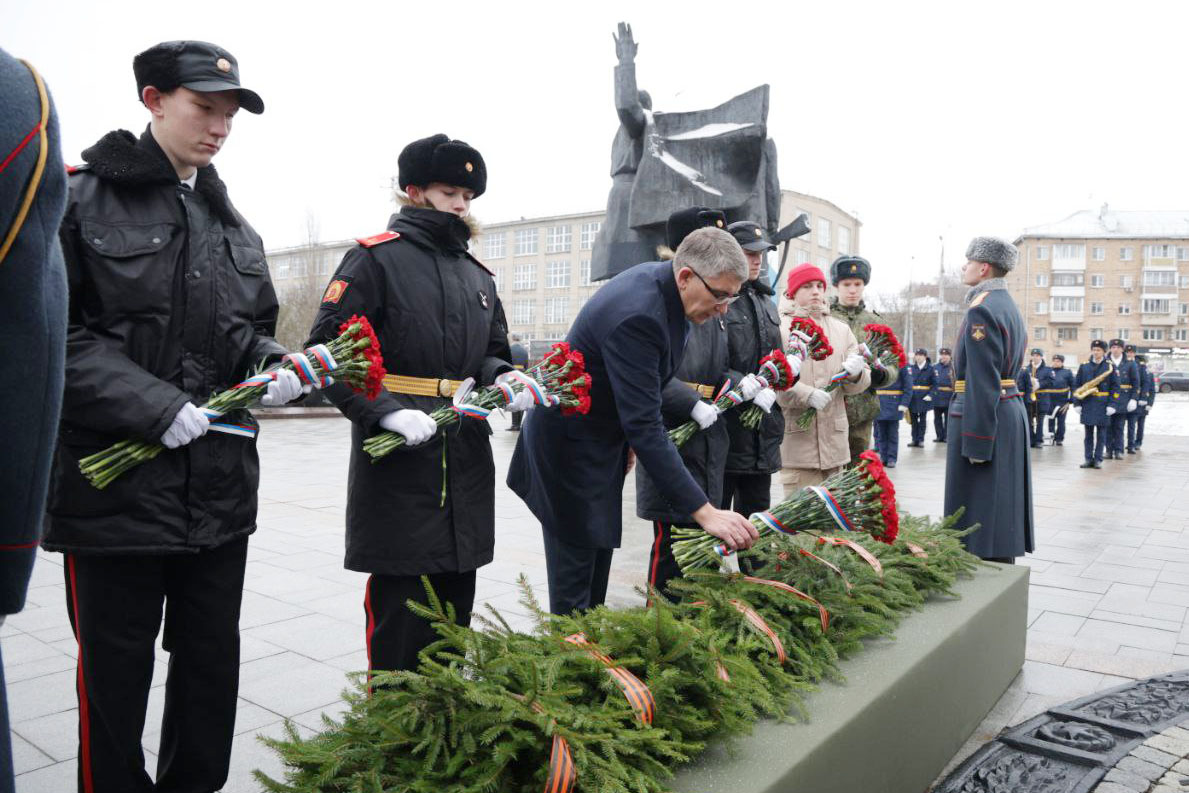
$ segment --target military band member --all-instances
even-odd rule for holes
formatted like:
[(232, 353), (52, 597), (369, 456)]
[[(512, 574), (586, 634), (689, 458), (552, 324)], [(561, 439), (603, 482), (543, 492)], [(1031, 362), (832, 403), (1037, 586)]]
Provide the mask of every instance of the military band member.
[[(879, 314), (866, 306), (863, 297), (871, 276), (871, 265), (865, 258), (855, 255), (842, 255), (833, 262), (830, 269), (831, 281), (837, 292), (830, 302), (830, 314), (848, 324), (857, 339), (862, 340), (866, 337), (864, 326), (871, 324), (885, 324)], [(894, 387), (899, 375), (898, 366), (891, 366), (879, 371), (872, 371), (872, 383), (868, 390), (845, 396), (845, 404), (849, 429), (849, 444), (852, 464), (856, 464), (860, 454), (871, 447), (873, 422), (880, 409), (880, 401), (874, 392), (879, 388)]]
[(1023, 367), (1017, 377), (1017, 386), (1021, 392), (1028, 412), (1031, 448), (1041, 448), (1044, 439), (1043, 418), (1047, 411), (1047, 397), (1041, 394), (1041, 380), (1048, 376), (1049, 368), (1044, 362), (1042, 349), (1034, 348), (1031, 352), (1029, 364)]
[(932, 394), (936, 380), (936, 373), (929, 362), (927, 350), (920, 348), (914, 353), (914, 360), (908, 367), (911, 397), (908, 409), (911, 421), (911, 440), (908, 447), (922, 447), (924, 442), (928, 412), (933, 400)]
[(938, 350), (939, 362), (933, 365), (934, 373), (934, 385), (932, 393), (932, 405), (935, 435), (934, 442), (946, 443), (947, 439), (947, 426), (948, 410), (953, 394), (953, 370), (951, 358), (951, 349), (942, 347)]
[(1138, 361), (1135, 345), (1127, 344), (1124, 349), (1125, 360), (1134, 367), (1136, 378), (1132, 395), (1136, 402), (1136, 408), (1127, 410), (1126, 419), (1126, 454), (1136, 454), (1137, 425), (1149, 401), (1145, 392), (1146, 367)]
[(1016, 265), (1016, 247), (999, 238), (977, 237), (969, 244), (962, 272), (963, 282), (971, 288), (965, 297), (969, 307), (959, 329), (954, 358), (955, 396), (950, 409), (950, 425), (955, 443), (948, 443), (944, 509), (946, 515), (965, 507), (962, 526), (979, 524), (980, 528), (962, 539), (968, 550), (981, 558), (1010, 563), (1017, 557), (1033, 550), (1033, 508), (1027, 415), (1014, 379), (1024, 359), (1026, 331), (1022, 315), (1007, 291), (1004, 276)]
[(1154, 374), (1148, 369), (1146, 355), (1136, 355), (1136, 362), (1140, 369), (1140, 373), (1143, 384), (1138, 402), (1138, 417), (1134, 447), (1136, 451), (1141, 450), (1143, 440), (1146, 417), (1154, 403), (1156, 392)]
[[(519, 334), (509, 334), (510, 362), (517, 371), (524, 371), (527, 366), (529, 358), (528, 350)], [(506, 431), (519, 431), (524, 413), (523, 411), (517, 411), (512, 413), (510, 425)]]
[(1091, 344), (1091, 360), (1081, 364), (1074, 382), (1074, 391), (1104, 374), (1108, 374), (1091, 393), (1075, 403), (1081, 412), (1080, 420), (1085, 429), (1084, 446), (1085, 461), (1080, 468), (1101, 468), (1110, 427), (1110, 420), (1115, 410), (1111, 395), (1118, 392), (1117, 372), (1105, 357), (1107, 346), (1103, 340), (1093, 340)]
[(1126, 358), (1124, 351), (1126, 344), (1120, 339), (1111, 339), (1108, 359), (1114, 367), (1119, 386), (1111, 392), (1110, 428), (1105, 459), (1110, 460), (1123, 459), (1127, 419), (1127, 415), (1138, 409), (1137, 396), (1140, 390), (1138, 367), (1134, 361)]
[[(359, 239), (332, 276), (311, 329), (311, 344), (335, 337), (342, 322), (355, 315), (367, 316), (378, 336), (387, 372), (381, 396), (371, 401), (339, 382), (325, 389), (328, 397), (353, 424), (346, 516), (346, 569), (369, 574), (364, 597), (368, 661), (370, 670), (410, 670), (416, 668), (420, 651), (437, 637), (430, 624), (407, 609), (407, 600), (427, 601), (420, 576), (427, 576), (439, 599), (454, 606), (459, 624), (469, 624), (475, 593), (477, 569), (493, 559), (495, 470), (486, 421), (462, 420), (439, 433), (429, 413), (448, 404), (459, 382), (472, 377), (479, 386), (492, 384), (512, 370), (505, 319), (492, 274), (467, 252), (473, 228), (467, 221), (472, 200), (484, 195), (488, 174), (481, 154), (467, 143), (439, 134), (409, 143), (398, 157), (401, 210), (390, 218), (387, 232)], [(364, 440), (384, 429), (404, 436), (408, 443), (374, 465), (362, 447)], [(513, 412), (527, 408), (531, 398), (523, 391), (509, 407)]]
[(1047, 398), (1048, 429), (1055, 446), (1062, 446), (1065, 435), (1066, 423), (1066, 415), (1068, 411), (1076, 374), (1064, 366), (1065, 358), (1060, 353), (1052, 355), (1052, 362), (1045, 377), (1041, 379), (1039, 394)]
[(898, 371), (897, 381), (892, 387), (879, 389), (875, 392), (879, 400), (880, 410), (874, 423), (875, 448), (886, 468), (896, 468), (898, 457), (900, 423), (907, 410), (911, 395), (908, 377), (908, 367)]

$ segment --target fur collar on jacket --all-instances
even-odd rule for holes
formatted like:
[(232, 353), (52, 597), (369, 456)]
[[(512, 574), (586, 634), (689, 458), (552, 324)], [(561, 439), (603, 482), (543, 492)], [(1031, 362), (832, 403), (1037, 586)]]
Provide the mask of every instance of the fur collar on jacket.
[(1007, 290), (1006, 278), (990, 278), (970, 288), (965, 297), (965, 301), (968, 305), (979, 293), (995, 290)]
[[(104, 135), (98, 142), (83, 152), (83, 159), (90, 166), (89, 170), (100, 178), (118, 185), (131, 187), (161, 184), (177, 184), (179, 180), (171, 164), (147, 127), (139, 140), (129, 131), (117, 130)], [(239, 227), (241, 223), (230, 202), (225, 185), (219, 177), (213, 165), (198, 169), (195, 190), (207, 200), (215, 213), (225, 225)]]

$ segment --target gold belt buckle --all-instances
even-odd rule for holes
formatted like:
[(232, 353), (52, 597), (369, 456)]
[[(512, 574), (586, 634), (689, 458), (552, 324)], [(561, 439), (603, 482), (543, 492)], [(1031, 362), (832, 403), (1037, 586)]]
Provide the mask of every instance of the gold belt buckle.
[(451, 381), (443, 378), (438, 381), (438, 391), (440, 396), (445, 398), (451, 396), (453, 392), (453, 387)]

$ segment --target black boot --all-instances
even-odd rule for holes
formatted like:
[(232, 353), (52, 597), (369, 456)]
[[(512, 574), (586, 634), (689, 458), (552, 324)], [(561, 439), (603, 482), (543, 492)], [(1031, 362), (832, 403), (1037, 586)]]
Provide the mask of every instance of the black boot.
[(1087, 460), (1082, 464), (1078, 467), (1085, 469), (1095, 468), (1095, 464), (1092, 460)]

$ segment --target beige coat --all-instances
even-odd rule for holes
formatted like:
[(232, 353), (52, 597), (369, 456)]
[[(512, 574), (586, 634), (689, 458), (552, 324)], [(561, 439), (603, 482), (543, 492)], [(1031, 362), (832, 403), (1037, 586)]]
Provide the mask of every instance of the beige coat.
[(832, 400), (826, 408), (818, 411), (808, 429), (798, 428), (797, 419), (808, 407), (807, 398), (814, 388), (824, 389), (833, 375), (842, 370), (842, 363), (851, 354), (858, 353), (858, 342), (853, 332), (845, 322), (830, 316), (828, 307), (819, 315), (812, 315), (782, 295), (780, 305), (782, 339), (787, 351), (791, 316), (809, 316), (823, 328), (834, 351), (825, 361), (805, 360), (798, 381), (790, 390), (778, 393), (777, 401), (786, 412), (785, 433), (781, 448), (782, 466), (786, 468), (807, 469), (822, 471), (842, 466), (849, 462), (848, 424), (843, 395), (860, 393), (869, 387), (871, 380), (870, 370), (865, 367), (857, 381), (845, 381), (843, 387), (831, 392)]

